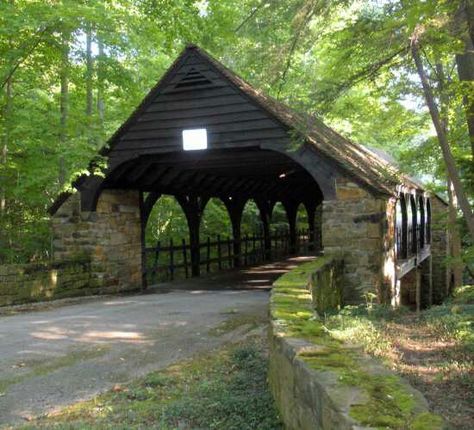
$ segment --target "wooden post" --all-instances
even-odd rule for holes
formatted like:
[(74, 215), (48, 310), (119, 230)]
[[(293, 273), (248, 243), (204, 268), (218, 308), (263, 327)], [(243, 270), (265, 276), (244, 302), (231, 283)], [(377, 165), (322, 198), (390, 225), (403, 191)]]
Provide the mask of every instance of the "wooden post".
[(218, 267), (219, 271), (222, 270), (222, 259), (221, 246), (221, 242), (220, 235), (217, 235), (217, 243)]
[(159, 258), (160, 246), (161, 244), (159, 240), (157, 243), (157, 245), (155, 251), (155, 257), (152, 272), (152, 282), (155, 283), (156, 283), (157, 279), (157, 274)]
[(264, 259), (271, 259), (271, 249), (270, 226), (270, 222), (273, 209), (274, 205), (273, 201), (262, 199), (256, 199), (256, 203), (260, 213), (260, 218), (262, 222), (263, 228), (263, 251)]
[(210, 262), (211, 258), (210, 247), (210, 237), (207, 237), (207, 242), (206, 259), (206, 272), (209, 273), (210, 271)]
[(289, 226), (289, 231), (290, 247), (289, 251), (291, 255), (297, 254), (297, 232), (296, 227), (297, 211), (299, 202), (292, 200), (286, 200), (281, 202), (285, 209)]
[(233, 257), (232, 254), (232, 245), (230, 237), (227, 237), (227, 246), (228, 260), (229, 268), (232, 268), (232, 261)]
[(248, 239), (248, 234), (245, 235), (244, 256), (244, 263), (246, 267), (248, 264), (248, 243), (249, 237)]
[(420, 313), (421, 305), (421, 273), (420, 269), (417, 267), (415, 268), (416, 286), (416, 311), (418, 315)]
[(171, 237), (169, 244), (169, 267), (170, 279), (173, 280), (174, 280), (174, 251), (173, 240)]
[(308, 222), (308, 251), (312, 252), (316, 251), (316, 237), (315, 224), (316, 206), (316, 202), (312, 200), (304, 201), (304, 205), (306, 210)]
[(185, 239), (183, 237), (182, 242), (183, 261), (183, 263), (185, 274), (186, 280), (189, 276), (188, 267), (187, 256), (187, 252)]
[(252, 236), (253, 248), (252, 254), (253, 256), (253, 263), (257, 262), (256, 261), (256, 238), (255, 231)]
[(205, 207), (209, 199), (208, 197), (204, 197), (193, 195), (177, 195), (176, 198), (182, 208), (187, 220), (189, 230), (190, 238), (191, 271), (192, 276), (199, 276), (200, 272), (200, 253), (199, 232), (202, 215)]
[(222, 199), (228, 211), (230, 219), (232, 224), (233, 244), (233, 259), (234, 267), (240, 267), (241, 263), (241, 223), (243, 211), (247, 200), (246, 198), (241, 198), (232, 196)]

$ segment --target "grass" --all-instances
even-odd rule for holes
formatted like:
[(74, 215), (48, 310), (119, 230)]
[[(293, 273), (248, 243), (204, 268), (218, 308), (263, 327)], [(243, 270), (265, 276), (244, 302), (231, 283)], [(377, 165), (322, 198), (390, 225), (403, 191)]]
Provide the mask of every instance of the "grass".
[(418, 315), (403, 308), (395, 310), (380, 305), (347, 307), (338, 313), (324, 316), (324, 326), (331, 335), (340, 340), (358, 343), (370, 354), (379, 357), (390, 367), (408, 379), (410, 383), (422, 392), (428, 400), (432, 409), (444, 416), (450, 426), (457, 429), (471, 429), (474, 418), (474, 359), (474, 286), (464, 286), (443, 304), (423, 311)]
[(276, 430), (282, 428), (266, 382), (267, 368), (267, 346), (260, 337), (253, 337), (241, 342), (172, 366), (165, 370), (151, 373), (145, 377), (126, 385), (116, 387), (112, 390), (89, 401), (76, 404), (63, 410), (56, 415), (40, 418), (21, 428), (26, 429), (134, 429), (154, 428), (162, 430), (181, 429)]
[(0, 378), (0, 395), (6, 391), (11, 386), (31, 377), (45, 375), (64, 367), (71, 366), (79, 361), (99, 357), (107, 353), (108, 348), (102, 345), (100, 348), (77, 350), (73, 351), (66, 355), (55, 358), (51, 358), (48, 362), (33, 360), (28, 360), (22, 363), (21, 363), (25, 370), (22, 374), (12, 376), (5, 378)]

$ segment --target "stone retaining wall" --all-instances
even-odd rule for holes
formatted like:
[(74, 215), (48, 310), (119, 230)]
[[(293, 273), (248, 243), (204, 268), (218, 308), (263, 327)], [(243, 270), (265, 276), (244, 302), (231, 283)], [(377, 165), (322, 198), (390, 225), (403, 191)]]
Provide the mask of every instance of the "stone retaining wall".
[(356, 347), (343, 344), (330, 336), (316, 316), (308, 282), (311, 275), (328, 264), (328, 257), (301, 265), (277, 280), (272, 291), (270, 312), (271, 316), (269, 383), (283, 422), (287, 430), (316, 430), (385, 428), (390, 429), (438, 430), (443, 428), (443, 419), (429, 412), (426, 401), (421, 394), (402, 379), (373, 359), (365, 355)]
[(103, 293), (97, 282), (92, 277), (90, 260), (49, 263), (0, 265), (0, 306), (11, 305), (69, 297), (82, 296)]

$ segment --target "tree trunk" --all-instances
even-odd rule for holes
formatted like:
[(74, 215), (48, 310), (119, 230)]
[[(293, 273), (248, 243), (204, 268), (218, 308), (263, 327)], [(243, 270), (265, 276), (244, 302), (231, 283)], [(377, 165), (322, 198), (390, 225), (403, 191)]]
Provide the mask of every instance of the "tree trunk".
[(442, 124), (437, 106), (435, 102), (432, 90), (425, 72), (419, 52), (419, 45), (418, 36), (414, 33), (411, 43), (411, 50), (418, 74), (420, 78), (425, 99), (437, 134), (438, 140), (443, 156), (449, 179), (452, 182), (455, 194), (457, 198), (462, 212), (466, 222), (471, 239), (474, 240), (474, 216), (468, 200), (464, 191), (463, 187), (455, 161), (451, 151), (447, 136)]
[(64, 186), (66, 181), (66, 170), (64, 153), (66, 148), (67, 138), (67, 132), (69, 108), (69, 35), (64, 31), (62, 35), (61, 45), (60, 86), (60, 121), (59, 140), (60, 146), (59, 169), (59, 185), (61, 189)]
[(88, 24), (86, 32), (86, 74), (85, 78), (86, 84), (86, 108), (85, 113), (86, 113), (88, 129), (87, 132), (89, 136), (88, 140), (90, 144), (94, 144), (93, 119), (92, 120), (93, 108), (93, 69), (92, 46), (92, 29), (90, 24)]
[(464, 53), (456, 55), (456, 63), (459, 79), (465, 86), (463, 101), (465, 109), (473, 162), (472, 165), (472, 172), (474, 177), (474, 96), (472, 92), (474, 89), (474, 0), (465, 0), (461, 6), (460, 14), (464, 30), (461, 35), (464, 45)]
[(103, 138), (104, 132), (105, 105), (104, 100), (104, 57), (105, 55), (103, 43), (99, 35), (98, 40), (98, 53), (97, 76), (97, 107), (100, 133), (100, 137)]
[[(4, 131), (2, 141), (1, 162), (3, 165), (3, 169), (6, 175), (9, 141), (10, 137), (10, 115), (12, 107), (12, 77), (10, 76), (6, 82), (5, 91), (5, 103), (2, 115), (3, 117), (3, 127)], [(1, 181), (0, 190), (0, 214), (4, 214), (6, 210), (6, 183), (7, 181), (5, 176)]]
[[(449, 180), (447, 188), (449, 201), (448, 224), (449, 243), (450, 257), (451, 255), (450, 271), (453, 276), (453, 283), (452, 288), (456, 289), (462, 285), (462, 280), (463, 266), (461, 254), (461, 240), (459, 230), (457, 223), (457, 209), (458, 211), (456, 197), (453, 191), (452, 183)], [(446, 292), (450, 294), (451, 290)], [(448, 289), (450, 284), (448, 283)]]

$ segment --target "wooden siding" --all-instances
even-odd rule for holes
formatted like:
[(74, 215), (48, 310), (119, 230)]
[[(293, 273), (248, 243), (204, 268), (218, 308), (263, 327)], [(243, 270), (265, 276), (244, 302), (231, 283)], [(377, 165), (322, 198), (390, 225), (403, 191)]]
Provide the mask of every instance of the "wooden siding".
[(287, 130), (262, 109), (255, 105), (227, 80), (222, 79), (219, 73), (197, 56), (192, 54), (168, 81), (166, 85), (149, 104), (136, 121), (134, 121), (122, 135), (112, 151), (122, 152), (145, 153), (174, 151), (182, 149), (181, 133), (183, 129), (194, 128), (206, 128), (208, 136), (208, 147), (212, 149), (256, 146), (273, 142), (278, 146), (289, 142)]

